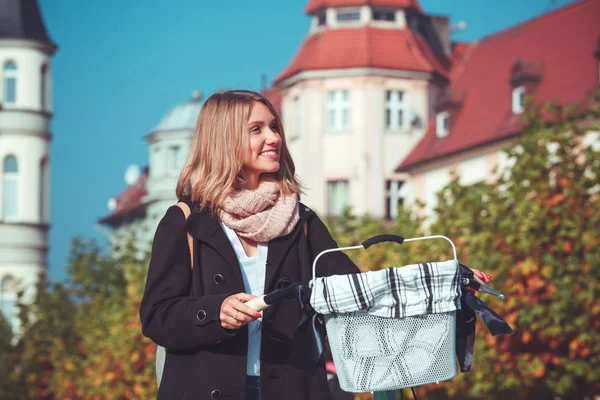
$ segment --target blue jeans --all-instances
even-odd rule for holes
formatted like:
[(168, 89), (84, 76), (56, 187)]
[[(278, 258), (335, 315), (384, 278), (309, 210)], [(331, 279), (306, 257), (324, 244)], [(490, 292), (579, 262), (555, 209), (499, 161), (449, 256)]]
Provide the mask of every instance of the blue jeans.
[(246, 376), (246, 400), (260, 400), (260, 376)]

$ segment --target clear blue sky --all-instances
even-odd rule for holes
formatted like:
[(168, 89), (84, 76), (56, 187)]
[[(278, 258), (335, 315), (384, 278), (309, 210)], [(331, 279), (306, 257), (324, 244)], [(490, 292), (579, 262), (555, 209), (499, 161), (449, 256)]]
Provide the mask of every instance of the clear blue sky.
[[(197, 0), (148, 0), (104, 1), (38, 0), (51, 38), (60, 46), (53, 63), (54, 105), (52, 156), (52, 182), (49, 275), (52, 280), (64, 280), (72, 238), (79, 236), (96, 239), (106, 247), (107, 242), (97, 230), (97, 220), (108, 213), (106, 201), (126, 188), (123, 178), (126, 167), (131, 164), (147, 165), (147, 149), (142, 139), (171, 107), (189, 99), (192, 90), (198, 89), (208, 95), (220, 88), (237, 88), (260, 89), (261, 73), (272, 80), (291, 60), (307, 32), (311, 20), (302, 12), (308, 0), (213, 1)], [(453, 34), (453, 40), (473, 41), (571, 2), (567, 0), (420, 0), (426, 13), (448, 15), (453, 23), (466, 21), (467, 30)]]

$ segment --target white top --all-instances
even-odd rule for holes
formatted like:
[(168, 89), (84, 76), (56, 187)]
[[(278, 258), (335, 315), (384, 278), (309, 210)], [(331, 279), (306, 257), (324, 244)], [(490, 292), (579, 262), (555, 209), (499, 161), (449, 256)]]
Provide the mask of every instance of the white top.
[[(245, 292), (258, 297), (264, 295), (265, 274), (266, 270), (266, 263), (268, 251), (268, 243), (258, 242), (258, 254), (254, 257), (248, 257), (246, 254), (242, 244), (237, 235), (234, 231), (221, 222), (221, 224), (235, 252), (239, 262), (242, 274)], [(247, 375), (260, 376), (260, 358), (262, 326), (262, 322), (260, 319), (248, 324), (248, 340), (247, 363)]]

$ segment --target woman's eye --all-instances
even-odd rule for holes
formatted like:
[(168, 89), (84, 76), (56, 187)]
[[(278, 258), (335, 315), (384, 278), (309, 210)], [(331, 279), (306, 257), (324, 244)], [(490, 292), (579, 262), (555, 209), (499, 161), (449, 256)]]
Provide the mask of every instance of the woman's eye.
[(271, 125), (270, 129), (274, 132), (278, 132), (279, 130), (277, 124), (272, 124), (274, 125)]
[(260, 132), (260, 128), (258, 127), (255, 127), (251, 128), (250, 132), (255, 133), (256, 133)]

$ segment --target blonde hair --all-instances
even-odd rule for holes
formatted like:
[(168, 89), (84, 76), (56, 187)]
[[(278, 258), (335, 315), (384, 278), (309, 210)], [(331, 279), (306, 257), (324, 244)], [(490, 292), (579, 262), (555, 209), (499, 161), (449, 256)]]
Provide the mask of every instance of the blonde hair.
[(295, 167), (287, 146), (282, 123), (275, 108), (270, 101), (260, 94), (252, 91), (236, 90), (213, 94), (207, 99), (199, 114), (196, 129), (189, 154), (178, 181), (176, 192), (177, 197), (189, 196), (193, 202), (198, 202), (201, 208), (207, 207), (214, 212), (232, 189), (243, 189), (247, 185), (241, 174), (245, 156), (249, 146), (249, 133), (248, 120), (253, 106), (257, 101), (266, 105), (274, 116), (282, 142), (280, 154), (280, 170), (271, 174), (279, 183), (280, 192), (285, 195), (302, 194), (302, 187), (295, 175)]

